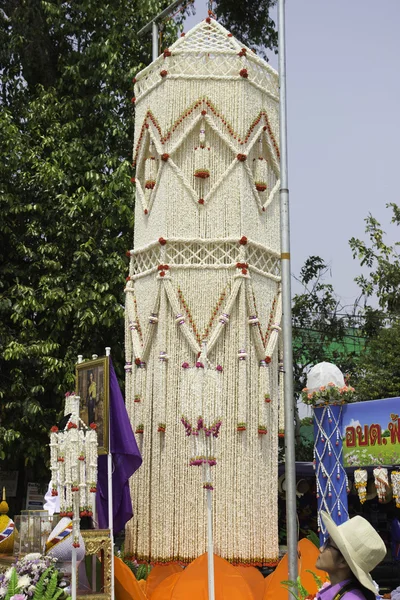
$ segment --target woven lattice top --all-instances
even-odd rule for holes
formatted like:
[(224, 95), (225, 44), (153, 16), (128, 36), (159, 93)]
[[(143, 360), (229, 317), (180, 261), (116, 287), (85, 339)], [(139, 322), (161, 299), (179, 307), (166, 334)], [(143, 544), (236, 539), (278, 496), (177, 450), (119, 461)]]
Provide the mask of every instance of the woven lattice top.
[(135, 96), (138, 102), (149, 91), (160, 83), (160, 75), (161, 71), (167, 71), (169, 78), (196, 78), (241, 79), (240, 73), (244, 68), (248, 73), (248, 81), (272, 97), (277, 100), (279, 92), (278, 73), (264, 61), (258, 57), (249, 49), (238, 42), (226, 29), (213, 19), (206, 19), (190, 30), (185, 36), (180, 38), (165, 52), (136, 76)]

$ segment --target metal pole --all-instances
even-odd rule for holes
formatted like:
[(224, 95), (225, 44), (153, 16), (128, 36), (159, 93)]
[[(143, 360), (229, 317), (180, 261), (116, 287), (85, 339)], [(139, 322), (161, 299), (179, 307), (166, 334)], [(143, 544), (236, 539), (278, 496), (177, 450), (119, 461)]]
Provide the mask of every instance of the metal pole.
[(278, 0), (278, 39), (280, 90), (280, 166), (281, 187), (280, 192), (281, 240), (282, 297), (283, 317), (282, 315), (283, 335), (284, 394), (285, 422), (285, 466), (287, 534), (289, 579), (295, 582), (298, 572), (297, 541), (296, 484), (295, 461), (294, 401), (293, 382), (292, 329), (291, 298), (290, 245), (289, 201), (287, 148), (286, 78), (285, 31), (285, 0)]
[(71, 576), (71, 594), (72, 600), (76, 600), (77, 596), (77, 550), (74, 546), (72, 549), (72, 555)]
[[(113, 469), (111, 448), (110, 405), (109, 408), (109, 425), (108, 446), (107, 465), (108, 487), (108, 522), (110, 534), (111, 546), (111, 558), (112, 556), (111, 565), (111, 600), (114, 600), (115, 596), (114, 567), (114, 542), (113, 519), (113, 497), (112, 493), (113, 489), (112, 482), (112, 473)], [(110, 357), (111, 347), (106, 347), (106, 356)]]
[[(214, 563), (213, 529), (213, 507), (212, 490), (207, 489), (206, 493), (207, 497), (207, 527), (208, 549), (208, 600), (215, 600), (215, 586)], [(204, 363), (204, 370), (206, 371), (208, 367), (207, 360), (207, 341), (202, 341), (202, 359)], [(211, 484), (211, 468), (208, 463), (205, 470), (205, 480)], [(206, 445), (206, 457), (209, 458), (211, 454), (211, 450), (210, 446), (211, 442), (210, 437), (207, 437), (205, 441)], [(204, 387), (203, 383), (201, 394), (202, 392), (202, 403), (203, 401)]]
[(158, 39), (159, 33), (158, 28), (158, 24), (155, 20), (152, 23), (152, 61), (155, 61), (158, 57), (159, 54), (158, 49)]
[[(213, 529), (213, 525), (212, 496), (212, 491), (209, 489), (207, 489), (207, 516), (208, 538), (208, 596), (209, 600), (215, 600), (215, 589), (214, 570)], [(206, 480), (211, 482), (211, 477)], [(208, 465), (208, 472), (211, 469)]]

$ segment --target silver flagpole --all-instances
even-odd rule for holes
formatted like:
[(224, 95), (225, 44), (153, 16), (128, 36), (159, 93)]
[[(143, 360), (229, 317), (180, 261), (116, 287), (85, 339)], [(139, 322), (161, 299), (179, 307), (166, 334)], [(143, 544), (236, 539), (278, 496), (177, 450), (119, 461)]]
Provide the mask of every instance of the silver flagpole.
[(298, 573), (297, 562), (297, 541), (296, 484), (295, 461), (293, 373), (292, 338), (291, 287), (290, 258), (289, 190), (288, 180), (287, 139), (286, 84), (285, 24), (285, 0), (278, 0), (278, 39), (279, 61), (280, 97), (280, 172), (281, 179), (280, 198), (281, 232), (282, 301), (283, 314), (282, 318), (283, 330), (284, 398), (285, 420), (285, 466), (287, 534), (289, 579), (295, 582)]

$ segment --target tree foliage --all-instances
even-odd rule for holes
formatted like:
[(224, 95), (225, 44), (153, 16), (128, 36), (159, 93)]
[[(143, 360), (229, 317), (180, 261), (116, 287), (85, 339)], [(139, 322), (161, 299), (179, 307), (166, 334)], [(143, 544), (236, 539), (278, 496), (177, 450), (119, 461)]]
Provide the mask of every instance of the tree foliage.
[[(400, 257), (398, 251), (400, 241), (390, 246), (384, 242), (385, 234), (380, 224), (370, 213), (365, 220), (366, 226), (365, 230), (369, 238), (369, 244), (362, 240), (354, 238), (349, 241), (354, 257), (359, 259), (361, 267), (366, 267), (369, 271), (368, 275), (361, 274), (356, 279), (367, 302), (376, 294), (380, 308), (390, 314), (400, 314)], [(386, 206), (392, 209), (392, 223), (398, 226), (400, 225), (400, 207), (393, 202)]]
[[(360, 261), (360, 265), (368, 270), (368, 275), (362, 274), (356, 278), (367, 306), (364, 311), (365, 320), (363, 328), (367, 340), (365, 350), (357, 362), (355, 370), (355, 385), (358, 398), (364, 400), (400, 396), (400, 259), (398, 251), (399, 242), (390, 245), (385, 242), (385, 233), (377, 220), (370, 213), (365, 220), (368, 242), (352, 237), (350, 244), (354, 257)], [(400, 226), (400, 207), (392, 202), (386, 206), (392, 210), (391, 223)], [(374, 307), (377, 300), (379, 308)]]
[[(123, 325), (124, 281), (127, 269), (126, 250), (132, 246), (133, 218), (133, 196), (130, 165), (133, 136), (132, 77), (150, 61), (151, 37), (139, 39), (137, 32), (171, 2), (167, 0), (122, 1), (86, 0), (0, 0), (0, 67), (2, 76), (0, 86), (0, 145), (2, 158), (0, 170), (0, 457), (8, 460), (7, 465), (36, 467), (30, 476), (48, 478), (43, 451), (48, 442), (48, 428), (54, 423), (61, 408), (64, 392), (74, 386), (74, 365), (77, 355), (104, 354), (104, 346), (111, 346), (117, 368), (123, 361)], [(259, 18), (260, 7), (250, 7), (244, 16), (226, 1), (219, 6), (225, 23), (231, 13), (232, 26), (241, 29), (244, 42), (259, 44), (268, 26), (273, 46), (273, 25), (267, 17)], [(163, 26), (163, 44), (170, 45), (177, 37), (173, 20)]]
[(23, 457), (26, 465), (43, 466), (35, 474), (47, 477), (42, 451), (48, 442), (47, 433), (62, 405), (63, 393), (74, 386), (74, 365), (77, 355), (104, 354), (104, 346), (111, 346), (117, 365), (123, 361), (123, 290), (127, 267), (126, 250), (132, 246), (133, 210), (130, 159), (133, 136), (132, 76), (150, 60), (135, 32), (168, 3), (77, 0), (70, 2), (35, 0), (1, 0), (0, 65), (2, 73), (0, 127), (1, 162), (0, 167), (0, 381), (1, 457)]
[[(293, 353), (294, 387), (295, 397), (299, 398), (301, 390), (305, 387), (308, 372), (312, 366), (323, 361), (334, 362), (344, 373), (353, 372), (357, 351), (349, 345), (348, 340), (353, 330), (353, 317), (357, 307), (352, 307), (350, 314), (346, 313), (344, 308), (335, 293), (332, 284), (325, 281), (330, 271), (328, 266), (320, 256), (310, 256), (306, 261), (300, 272), (298, 280), (303, 288), (302, 292), (294, 296), (292, 306), (293, 330)], [(296, 460), (312, 460), (313, 438), (313, 431), (312, 426), (307, 419), (300, 420), (296, 408), (295, 412), (296, 422)]]
[(350, 311), (342, 305), (335, 293), (332, 284), (325, 281), (329, 268), (322, 258), (315, 256), (310, 256), (306, 261), (300, 272), (299, 281), (303, 287), (302, 293), (295, 295), (293, 299), (292, 313), (293, 319), (293, 353), (295, 392), (299, 393), (306, 383), (307, 373), (312, 366), (323, 361), (334, 362), (345, 373), (351, 370), (356, 354), (356, 350), (346, 343), (354, 327), (354, 316), (357, 309), (356, 305), (351, 307)]
[(276, 0), (260, 0), (260, 2), (255, 2), (252, 0), (242, 0), (240, 3), (233, 0), (218, 0), (215, 9), (218, 18), (232, 33), (236, 37), (246, 45), (258, 51), (265, 57), (267, 49), (276, 51), (278, 39), (275, 23), (270, 15), (270, 11), (276, 4)]

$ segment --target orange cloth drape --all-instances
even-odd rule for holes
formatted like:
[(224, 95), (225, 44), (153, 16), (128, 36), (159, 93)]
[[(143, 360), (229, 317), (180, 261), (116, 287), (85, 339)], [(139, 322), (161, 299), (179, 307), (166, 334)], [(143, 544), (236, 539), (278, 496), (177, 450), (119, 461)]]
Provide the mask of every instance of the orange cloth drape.
[(172, 563), (166, 566), (157, 565), (153, 567), (147, 579), (146, 594), (149, 599), (151, 598), (154, 591), (161, 582), (168, 577), (173, 574), (182, 572), (182, 566), (177, 563)]
[(115, 592), (115, 596), (116, 600), (146, 600), (146, 596), (142, 590), (135, 576), (129, 568), (121, 559), (114, 557), (114, 570)]
[(264, 588), (264, 578), (261, 572), (257, 568), (253, 567), (237, 566), (236, 568), (248, 584), (252, 592), (254, 600), (263, 600)]
[(181, 572), (176, 572), (163, 580), (155, 589), (152, 594), (151, 600), (171, 600), (172, 596), (173, 590), (178, 580), (181, 576)]
[[(299, 541), (298, 548), (299, 555), (298, 564), (298, 572), (302, 583), (310, 594), (315, 594), (317, 591), (317, 586), (311, 574), (305, 571), (309, 570), (313, 571), (323, 582), (327, 581), (327, 574), (314, 567), (320, 550), (310, 541), (305, 538)], [(287, 600), (288, 594), (287, 590), (281, 586), (281, 582), (288, 579), (288, 558), (286, 554), (279, 563), (274, 572), (265, 579), (264, 595), (263, 600)]]
[[(174, 586), (169, 600), (208, 600), (207, 554), (205, 553), (192, 562), (182, 573), (177, 580)], [(216, 600), (253, 600), (253, 596), (249, 586), (238, 570), (225, 560), (214, 554), (215, 592), (215, 596)]]

